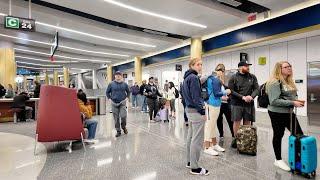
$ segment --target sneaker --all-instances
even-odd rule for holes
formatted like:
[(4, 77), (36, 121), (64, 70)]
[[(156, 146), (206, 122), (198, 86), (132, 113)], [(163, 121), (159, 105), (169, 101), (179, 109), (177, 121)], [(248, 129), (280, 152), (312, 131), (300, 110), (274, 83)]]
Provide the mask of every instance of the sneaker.
[(110, 110), (109, 113), (112, 113), (112, 110)]
[(98, 142), (98, 140), (92, 139), (84, 139), (84, 142), (90, 144), (94, 144)]
[(186, 166), (186, 168), (191, 168), (190, 163), (189, 161)]
[(116, 137), (120, 137), (121, 136), (121, 132), (116, 132), (118, 133), (114, 136)]
[(289, 166), (282, 160), (275, 160), (274, 165), (285, 171), (290, 171), (291, 170)]
[(219, 152), (223, 152), (226, 150), (217, 144), (214, 146), (213, 145), (213, 149)]
[(237, 148), (236, 140), (235, 137), (232, 141), (231, 146), (233, 148)]
[(219, 153), (215, 151), (215, 150), (210, 147), (210, 148), (204, 150), (204, 153), (214, 156), (218, 156), (219, 154)]
[(209, 171), (203, 168), (199, 168), (195, 169), (191, 169), (190, 172), (191, 174), (196, 175), (205, 175), (205, 176), (209, 175)]
[(150, 123), (156, 123), (157, 121), (153, 119), (152, 119), (148, 121), (150, 121)]
[(128, 134), (128, 132), (127, 128), (124, 128), (123, 130), (125, 134)]

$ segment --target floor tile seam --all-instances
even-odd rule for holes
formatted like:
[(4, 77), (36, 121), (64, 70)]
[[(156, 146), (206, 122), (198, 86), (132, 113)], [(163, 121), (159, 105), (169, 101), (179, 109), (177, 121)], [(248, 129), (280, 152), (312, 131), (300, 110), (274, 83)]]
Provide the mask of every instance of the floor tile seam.
[[(262, 175), (267, 178), (271, 178), (267, 176), (267, 174), (257, 171), (254, 170), (249, 168), (232, 162), (233, 161), (226, 160), (220, 157), (216, 157), (218, 158), (216, 159), (213, 159), (217, 162), (224, 165), (231, 167), (231, 168), (239, 170), (253, 177), (255, 177), (253, 174), (258, 174)], [(127, 123), (138, 128), (150, 134), (159, 138), (164, 142), (168, 142), (168, 140), (172, 142), (169, 143), (172, 143), (180, 147), (181, 150), (185, 152), (185, 143), (183, 144), (178, 143), (171, 140), (172, 138), (168, 136), (162, 136), (156, 133), (151, 131), (144, 127), (140, 125), (135, 124), (131, 122)], [(247, 170), (254, 172), (251, 174), (246, 171)], [(241, 169), (237, 169), (237, 168), (233, 166), (236, 166), (240, 168), (243, 168)], [(209, 155), (204, 154), (205, 156), (210, 157)], [(218, 161), (217, 159), (219, 159), (223, 161)]]

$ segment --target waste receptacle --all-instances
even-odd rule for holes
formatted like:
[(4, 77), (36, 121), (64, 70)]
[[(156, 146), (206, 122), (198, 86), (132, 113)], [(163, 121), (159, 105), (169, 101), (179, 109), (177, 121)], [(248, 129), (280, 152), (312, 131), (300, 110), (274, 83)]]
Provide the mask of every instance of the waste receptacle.
[(106, 96), (99, 96), (99, 115), (105, 115), (106, 113)]

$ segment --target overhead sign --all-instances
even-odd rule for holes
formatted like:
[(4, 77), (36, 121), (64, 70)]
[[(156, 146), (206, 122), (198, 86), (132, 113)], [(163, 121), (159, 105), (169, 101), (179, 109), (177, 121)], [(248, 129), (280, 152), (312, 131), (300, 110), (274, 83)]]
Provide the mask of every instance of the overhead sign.
[(182, 65), (178, 64), (176, 64), (176, 71), (182, 71)]
[(259, 57), (258, 62), (259, 65), (266, 65), (267, 61), (266, 57)]
[(9, 29), (13, 29), (26, 31), (30, 31), (34, 32), (35, 30), (35, 20), (33, 19), (29, 19), (17, 17), (9, 16), (5, 16), (4, 25), (5, 28)]
[(51, 59), (53, 62), (53, 57), (58, 48), (59, 42), (59, 35), (57, 31), (52, 41), (51, 50)]

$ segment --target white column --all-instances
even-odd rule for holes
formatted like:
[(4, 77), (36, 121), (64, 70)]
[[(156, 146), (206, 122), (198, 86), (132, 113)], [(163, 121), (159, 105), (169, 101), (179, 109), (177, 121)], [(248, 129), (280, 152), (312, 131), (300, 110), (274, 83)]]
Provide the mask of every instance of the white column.
[(78, 89), (82, 89), (82, 80), (81, 73), (78, 73), (77, 76), (77, 87)]
[(93, 89), (97, 89), (98, 88), (97, 85), (97, 71), (96, 70), (92, 70), (92, 77)]

